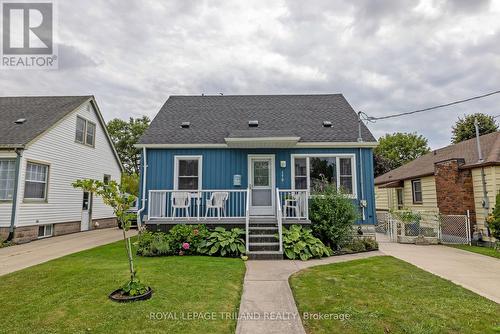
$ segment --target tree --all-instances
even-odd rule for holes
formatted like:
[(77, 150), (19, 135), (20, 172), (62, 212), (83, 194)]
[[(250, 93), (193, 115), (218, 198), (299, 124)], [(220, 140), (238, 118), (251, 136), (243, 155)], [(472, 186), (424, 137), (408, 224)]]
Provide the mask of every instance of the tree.
[(394, 165), (393, 161), (390, 160), (378, 154), (374, 154), (373, 158), (374, 162), (374, 176), (377, 177), (386, 173), (395, 168)]
[(140, 149), (135, 148), (134, 146), (150, 125), (150, 120), (146, 115), (141, 118), (130, 118), (128, 122), (120, 119), (114, 119), (107, 123), (107, 127), (108, 131), (116, 149), (119, 157), (123, 164), (125, 169), (128, 174), (139, 174), (139, 167)]
[(134, 173), (135, 174), (131, 174), (123, 173), (121, 179), (121, 186), (124, 192), (134, 195), (137, 197), (139, 196), (139, 175)]
[(417, 135), (416, 133), (394, 133), (392, 134), (387, 134), (379, 139), (379, 144), (374, 152), (377, 157), (380, 161), (384, 161), (386, 165), (384, 169), (388, 168), (393, 169), (397, 168), (429, 152), (430, 150), (427, 139), (421, 135)]
[(124, 293), (133, 296), (145, 293), (148, 289), (148, 287), (141, 283), (138, 278), (134, 266), (130, 237), (127, 236), (127, 232), (130, 228), (131, 224), (131, 220), (135, 217), (135, 213), (130, 213), (129, 210), (135, 201), (136, 197), (124, 191), (114, 180), (106, 184), (100, 181), (91, 179), (85, 179), (83, 180), (77, 180), (73, 183), (73, 187), (88, 191), (88, 189), (92, 189), (97, 195), (101, 197), (104, 203), (112, 208), (115, 215), (119, 223), (122, 227), (122, 231), (129, 264), (130, 281), (129, 281), (121, 288)]
[(476, 137), (474, 122), (477, 117), (479, 130), (479, 134), (482, 135), (498, 131), (498, 126), (495, 120), (492, 116), (481, 113), (474, 113), (476, 114), (464, 115), (464, 119), (459, 117), (452, 130), (452, 142), (454, 144)]

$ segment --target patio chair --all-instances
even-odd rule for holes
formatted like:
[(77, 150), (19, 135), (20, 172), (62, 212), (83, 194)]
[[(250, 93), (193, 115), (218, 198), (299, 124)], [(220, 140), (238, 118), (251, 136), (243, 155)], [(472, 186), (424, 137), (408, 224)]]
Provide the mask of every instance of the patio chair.
[(206, 212), (205, 217), (208, 217), (209, 210), (214, 209), (217, 214), (219, 221), (222, 215), (226, 216), (225, 208), (225, 204), (229, 196), (229, 192), (213, 192), (210, 197), (206, 202)]
[[(283, 208), (283, 213), (285, 217), (291, 218), (295, 218), (299, 219), (301, 210), (300, 209), (302, 198), (302, 194), (297, 192), (291, 192), (285, 196)], [(294, 217), (289, 215), (288, 212), (294, 212), (295, 216)]]
[(171, 199), (172, 213), (172, 218), (175, 218), (176, 216), (177, 209), (182, 210), (180, 211), (185, 210), (185, 214), (188, 218), (190, 217), (189, 213), (189, 209), (191, 205), (191, 197), (189, 192), (173, 192), (172, 195)]

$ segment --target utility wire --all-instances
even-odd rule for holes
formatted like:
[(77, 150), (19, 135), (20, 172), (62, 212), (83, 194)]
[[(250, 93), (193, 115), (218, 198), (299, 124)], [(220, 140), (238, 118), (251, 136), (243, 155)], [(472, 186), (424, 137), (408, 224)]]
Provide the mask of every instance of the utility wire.
[[(500, 89), (489, 93), (460, 100), (448, 103), (435, 106), (402, 113), (385, 116), (375, 117), (366, 115), (365, 113), (360, 114), (360, 118), (362, 115), (365, 121), (374, 122), (378, 120), (382, 120), (392, 118), (414, 114), (427, 111), (445, 107), (454, 105), (474, 100), (483, 98), (500, 93)], [(498, 115), (493, 118), (500, 117), (500, 115)]]

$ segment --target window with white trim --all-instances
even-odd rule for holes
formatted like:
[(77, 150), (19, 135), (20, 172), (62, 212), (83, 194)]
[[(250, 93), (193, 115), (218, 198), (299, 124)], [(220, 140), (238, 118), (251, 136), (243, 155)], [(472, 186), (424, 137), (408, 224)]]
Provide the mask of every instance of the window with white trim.
[(422, 190), (421, 181), (420, 179), (416, 179), (411, 181), (412, 185), (412, 191), (413, 203), (416, 204), (422, 204), (423, 201), (422, 196)]
[(51, 224), (49, 225), (45, 225), (39, 226), (38, 233), (38, 238), (40, 238), (49, 237), (53, 235), (53, 225)]
[(48, 174), (49, 166), (43, 164), (28, 162), (26, 168), (25, 183), (24, 198), (31, 200), (45, 200), (47, 197), (47, 192)]
[(77, 115), (76, 130), (75, 137), (75, 141), (82, 144), (90, 146), (94, 146), (95, 142), (96, 124)]
[(201, 157), (184, 157), (176, 156), (175, 161), (176, 165), (175, 172), (175, 179), (174, 183), (175, 187), (175, 190), (197, 190), (201, 189)]
[(355, 171), (354, 156), (316, 155), (304, 156), (294, 157), (293, 162), (294, 166), (293, 189), (307, 189), (313, 192), (319, 191), (325, 183), (331, 184), (341, 191), (352, 196), (356, 196)]
[(15, 165), (16, 161), (13, 159), (0, 159), (0, 200), (9, 201), (13, 199), (14, 188), (15, 178)]

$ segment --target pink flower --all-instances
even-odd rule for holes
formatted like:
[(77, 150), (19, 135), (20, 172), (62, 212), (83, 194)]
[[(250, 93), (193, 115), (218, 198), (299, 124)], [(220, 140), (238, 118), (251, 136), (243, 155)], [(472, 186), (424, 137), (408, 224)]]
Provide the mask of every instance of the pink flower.
[(198, 229), (194, 229), (193, 232), (193, 233), (196, 237), (199, 233), (199, 230)]
[(185, 250), (189, 250), (190, 246), (190, 244), (186, 242), (182, 244), (182, 248)]
[(184, 251), (180, 250), (179, 253), (180, 256), (183, 256), (184, 255)]

